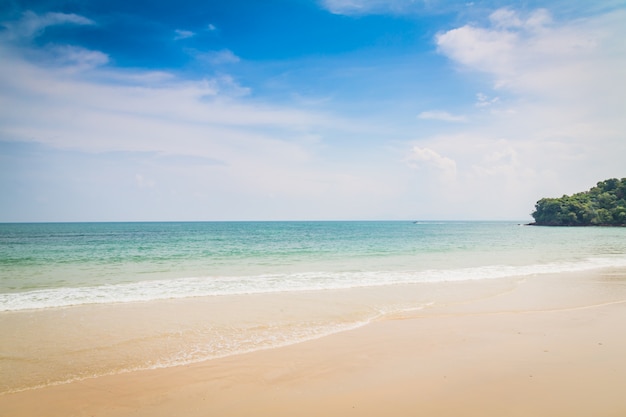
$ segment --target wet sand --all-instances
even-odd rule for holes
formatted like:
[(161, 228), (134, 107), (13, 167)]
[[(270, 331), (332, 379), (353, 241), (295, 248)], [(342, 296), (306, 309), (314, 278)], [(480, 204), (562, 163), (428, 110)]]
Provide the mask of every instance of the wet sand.
[(253, 416), (417, 416), (626, 416), (626, 334), (626, 270), (613, 270), (589, 274), (531, 277), (511, 291), (495, 296), (456, 302), (388, 317), (357, 329), (289, 346), (227, 357), (191, 365), (107, 376), (0, 396), (0, 415), (5, 416)]

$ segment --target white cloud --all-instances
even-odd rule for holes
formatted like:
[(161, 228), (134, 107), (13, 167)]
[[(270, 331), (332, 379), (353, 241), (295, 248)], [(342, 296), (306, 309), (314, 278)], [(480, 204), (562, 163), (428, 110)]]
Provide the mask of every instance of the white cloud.
[(501, 9), (491, 14), (492, 27), (481, 27), (469, 25), (438, 34), (436, 40), (439, 51), (464, 67), (493, 76), (495, 88), (505, 89), (515, 93), (570, 100), (588, 98), (595, 94), (606, 94), (611, 98), (617, 94), (622, 98), (625, 87), (616, 84), (613, 80), (619, 79), (626, 68), (626, 45), (622, 41), (626, 35), (623, 23), (626, 19), (626, 13), (619, 11), (602, 16), (564, 23), (553, 22), (547, 11), (542, 9), (525, 16), (508, 9)]
[(366, 12), (373, 8), (374, 3), (381, 3), (379, 2), (370, 1), (364, 0), (322, 0), (321, 5), (332, 13), (337, 14), (358, 14)]
[[(621, 11), (569, 22), (555, 21), (544, 10), (523, 14), (509, 8), (494, 12), (485, 25), (471, 24), (441, 33), (436, 39), (438, 50), (460, 68), (459, 78), (468, 80), (463, 92), (476, 92), (475, 101), (462, 110), (460, 102), (443, 104), (441, 108), (454, 109), (455, 113), (433, 109), (420, 113), (417, 118), (451, 123), (419, 123), (420, 131), (395, 123), (397, 114), (381, 112), (375, 123), (362, 118), (357, 124), (327, 113), (272, 103), (227, 74), (187, 81), (170, 72), (115, 68), (104, 53), (66, 45), (47, 46), (37, 52), (6, 40), (21, 30), (22, 38), (34, 37), (51, 24), (93, 24), (68, 15), (47, 18), (20, 29), (17, 21), (4, 34), (5, 45), (0, 45), (0, 141), (44, 144), (44, 151), (79, 161), (78, 169), (66, 164), (63, 169), (84, 180), (87, 187), (104, 200), (117, 201), (117, 187), (127, 186), (139, 220), (147, 208), (165, 206), (171, 211), (154, 211), (163, 218), (297, 218), (526, 218), (537, 198), (584, 190), (600, 179), (623, 175), (626, 152), (624, 109), (626, 65), (624, 15)], [(355, 1), (351, 3), (328, 0), (340, 11), (409, 7), (409, 2)], [(230, 50), (196, 55), (214, 65), (236, 63), (240, 59)], [(89, 161), (111, 159), (88, 180), (85, 154)], [(392, 145), (393, 138), (415, 137), (415, 142)], [(324, 100), (316, 108), (332, 108), (335, 100)], [(484, 85), (485, 78), (492, 82), (493, 91)], [(472, 72), (481, 74), (475, 86)]]
[[(307, 111), (240, 96), (247, 89), (227, 75), (203, 80), (183, 80), (170, 73), (117, 69), (113, 66), (93, 67), (81, 74), (67, 70), (78, 60), (66, 60), (67, 66), (38, 65), (21, 57), (24, 49), (16, 50), (0, 45), (0, 133), (0, 143), (15, 143), (50, 154), (49, 163), (42, 169), (58, 189), (66, 190), (64, 200), (51, 196), (51, 203), (60, 206), (54, 218), (50, 206), (34, 211), (33, 218), (62, 220), (93, 219), (115, 220), (142, 219), (283, 219), (391, 218), (395, 214), (394, 196), (403, 195), (402, 181), (394, 182), (393, 174), (398, 162), (379, 150), (361, 149), (356, 159), (354, 149), (343, 150), (329, 139), (371, 131), (364, 122), (354, 123), (326, 113)], [(128, 208), (109, 210), (110, 201), (129, 201)], [(61, 170), (53, 162), (60, 154), (63, 161)], [(81, 210), (64, 210), (68, 206), (80, 206)], [(0, 216), (8, 216), (7, 208), (0, 210)], [(67, 49), (68, 56), (81, 51)]]
[(175, 32), (174, 40), (180, 40), (190, 38), (196, 35), (192, 31), (176, 29)]
[[(447, 149), (462, 148), (466, 154), (458, 157), (459, 177), (496, 184), (503, 189), (518, 189), (531, 200), (544, 196), (580, 191), (604, 178), (623, 176), (623, 162), (626, 158), (626, 143), (623, 139), (626, 123), (623, 114), (626, 97), (626, 83), (621, 82), (626, 72), (626, 13), (622, 10), (567, 22), (556, 22), (544, 9), (524, 15), (505, 8), (491, 14), (491, 26), (468, 25), (439, 34), (436, 38), (439, 51), (461, 67), (486, 75), (490, 78), (497, 93), (478, 92), (476, 107), (490, 110), (481, 114), (483, 122), (464, 131), (473, 138), (455, 143)], [(484, 143), (485, 155), (472, 155), (473, 146), (468, 148), (466, 140), (471, 140), (472, 145)], [(429, 143), (439, 149), (446, 149), (440, 139), (432, 139)]]
[(231, 64), (240, 62), (240, 58), (231, 51), (227, 49), (222, 50), (199, 53), (196, 56), (197, 59), (210, 63), (212, 65), (218, 65)]
[(176, 76), (170, 72), (161, 71), (117, 69), (109, 69), (111, 70), (101, 69), (99, 70), (99, 74), (105, 79), (112, 83), (122, 83), (127, 85), (142, 86), (156, 85), (157, 86), (165, 85), (168, 83), (176, 81)]
[[(110, 153), (119, 154), (122, 161), (129, 152), (143, 162), (159, 156), (158, 169), (137, 173), (137, 168), (128, 168), (127, 178), (133, 178), (134, 184), (144, 189), (180, 191), (183, 183), (193, 184), (197, 191), (229, 193), (245, 196), (273, 193), (282, 198), (301, 198), (303, 207), (310, 203), (307, 196), (328, 197), (339, 202), (335, 197), (351, 195), (357, 184), (362, 188), (380, 188), (380, 193), (386, 193), (375, 173), (364, 171), (360, 175), (345, 176), (346, 164), (326, 165), (323, 170), (317, 169), (314, 162), (320, 146), (320, 131), (357, 131), (362, 128), (329, 115), (242, 99), (241, 94), (245, 89), (228, 76), (193, 81), (181, 80), (170, 74), (134, 71), (130, 73), (110, 67), (92, 68), (88, 74), (74, 74), (62, 66), (42, 68), (23, 59), (12, 50), (0, 47), (4, 59), (0, 65), (0, 141), (37, 143), (53, 149), (98, 155)], [(213, 162), (210, 164), (185, 164), (178, 158), (165, 158), (161, 156), (194, 157)], [(67, 55), (80, 54), (82, 50), (68, 50)], [(179, 185), (165, 174), (169, 169)], [(143, 75), (151, 80), (148, 86), (142, 81)], [(358, 191), (362, 197), (372, 194)], [(288, 207), (280, 212), (289, 213)], [(261, 216), (273, 215), (266, 212)]]
[(490, 15), (490, 19), (494, 26), (504, 28), (521, 27), (523, 24), (517, 13), (515, 11), (505, 8), (497, 10)]
[(476, 96), (477, 100), (475, 104), (476, 107), (487, 107), (492, 105), (498, 102), (501, 99), (498, 97), (494, 97), (490, 98), (490, 97), (483, 93), (477, 93)]
[(497, 30), (489, 30), (469, 26), (465, 26), (437, 35), (436, 40), (440, 52), (446, 55), (455, 61), (463, 65), (479, 71), (488, 72), (499, 74), (501, 78), (513, 72), (513, 57), (512, 52), (518, 40), (517, 33)]
[(3, 25), (7, 28), (6, 35), (10, 39), (14, 40), (25, 39), (31, 39), (41, 34), (46, 28), (50, 26), (67, 24), (86, 25), (91, 25), (96, 24), (92, 20), (82, 16), (74, 14), (58, 13), (52, 12), (42, 15), (38, 15), (31, 11), (25, 11), (20, 20), (13, 22), (4, 22)]
[(424, 111), (426, 112), (421, 112), (418, 116), (419, 119), (428, 120), (434, 120), (448, 122), (467, 122), (468, 120), (466, 116), (462, 115), (454, 115), (444, 111)]
[(64, 67), (69, 70), (76, 70), (81, 71), (90, 69), (104, 65), (109, 62), (109, 57), (105, 54), (99, 51), (95, 51), (75, 46), (63, 45), (65, 46), (55, 46), (51, 48), (49, 52), (52, 54), (54, 62), (58, 66)]
[(352, 15), (360, 15), (382, 13), (402, 14), (413, 10), (417, 10), (423, 8), (427, 1), (403, 0), (321, 0), (321, 5), (333, 14)]
[[(222, 149), (225, 157), (231, 145), (238, 149), (238, 142), (256, 142), (279, 143), (281, 136), (290, 137), (294, 130), (308, 130), (314, 126), (333, 124), (331, 119), (321, 115), (277, 107), (247, 104), (230, 99), (226, 92), (239, 88), (229, 76), (196, 81), (185, 81), (165, 78), (164, 84), (145, 87), (138, 85), (117, 85), (108, 83), (104, 80), (96, 82), (67, 78), (65, 68), (42, 70), (19, 59), (12, 59), (10, 64), (0, 66), (0, 86), (12, 85), (11, 89), (2, 95), (13, 104), (3, 115), (0, 131), (4, 137), (30, 141), (34, 140), (54, 146), (94, 151), (137, 151), (191, 154), (215, 157), (215, 147)], [(271, 136), (263, 133), (263, 129), (273, 129), (278, 133)], [(99, 74), (96, 78), (106, 78), (111, 70)], [(40, 98), (35, 102), (29, 99), (34, 95)], [(100, 126), (95, 132), (92, 126)], [(286, 143), (285, 149), (291, 146)]]
[(537, 9), (530, 13), (527, 18), (522, 18), (519, 13), (514, 10), (507, 8), (502, 8), (493, 12), (489, 17), (494, 27), (502, 29), (509, 29), (524, 28), (533, 31), (541, 30), (553, 22), (551, 15), (547, 9)]
[(455, 180), (457, 173), (457, 165), (455, 161), (447, 157), (441, 155), (432, 149), (425, 147), (414, 146), (411, 151), (407, 159), (410, 166), (416, 169), (434, 170), (446, 180)]
[[(554, 158), (555, 153), (560, 157), (571, 156), (582, 150), (539, 140), (522, 141), (514, 139), (492, 137), (489, 128), (475, 129), (461, 133), (445, 134), (421, 139), (409, 154), (408, 163), (422, 175), (416, 179), (416, 185), (423, 199), (444, 217), (464, 216), (468, 218), (521, 219), (528, 217), (534, 203), (552, 187), (560, 188), (561, 192), (571, 185), (559, 179), (556, 165), (563, 166)], [(437, 218), (436, 212), (430, 216)]]

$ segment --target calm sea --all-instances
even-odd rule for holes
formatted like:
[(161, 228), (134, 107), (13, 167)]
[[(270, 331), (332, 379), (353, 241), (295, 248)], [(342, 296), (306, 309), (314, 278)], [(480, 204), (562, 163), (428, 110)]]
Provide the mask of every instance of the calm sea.
[(518, 222), (260, 222), (0, 224), (0, 367), (0, 394), (125, 372), (181, 365), (296, 343), (363, 326), (375, 321), (443, 304), (507, 293), (531, 276), (541, 279), (544, 274), (626, 267), (626, 228), (553, 228), (521, 226)]
[(96, 303), (111, 303), (221, 295), (307, 291), (439, 281), (475, 280), (626, 265), (626, 228), (558, 228), (526, 227), (514, 222), (356, 222), (212, 222), (0, 224), (0, 310), (36, 309)]

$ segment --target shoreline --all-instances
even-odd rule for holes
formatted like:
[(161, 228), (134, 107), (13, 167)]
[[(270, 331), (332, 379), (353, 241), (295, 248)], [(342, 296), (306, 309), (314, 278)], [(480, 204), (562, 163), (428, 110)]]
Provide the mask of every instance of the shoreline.
[[(626, 365), (623, 360), (626, 338), (620, 331), (626, 323), (626, 270), (622, 268), (593, 272), (532, 277), (506, 291), (469, 299), (456, 299), (420, 310), (401, 312), (358, 328), (286, 346), (235, 355), (182, 366), (125, 373), (0, 395), (0, 414), (17, 417), (37, 415), (58, 416), (201, 416), (296, 415), (309, 416), (380, 415), (384, 413), (399, 416), (419, 414), (445, 416), (555, 416), (626, 415), (626, 401), (621, 392), (626, 383)], [(442, 291), (456, 291), (487, 284), (473, 282), (463, 286), (447, 285)]]
[(181, 366), (269, 349), (274, 349), (324, 337), (365, 326), (374, 321), (405, 312), (415, 312), (439, 303), (459, 302), (474, 298), (490, 297), (510, 290), (517, 285), (519, 278), (492, 279), (478, 285), (470, 281), (451, 283), (428, 283), (374, 287), (361, 287), (326, 291), (292, 292), (160, 300), (134, 303), (98, 304), (0, 313), (0, 327), (14, 338), (0, 339), (0, 395), (65, 384), (110, 375)]

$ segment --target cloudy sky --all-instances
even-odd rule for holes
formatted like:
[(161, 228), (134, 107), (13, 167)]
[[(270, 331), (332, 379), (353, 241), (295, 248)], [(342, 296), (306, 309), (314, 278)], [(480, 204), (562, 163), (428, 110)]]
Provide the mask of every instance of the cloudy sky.
[(493, 219), (528, 220), (538, 198), (584, 191), (600, 180), (626, 176), (626, 9), (625, 1), (375, 0), (182, 0), (172, 1), (68, 0), (10, 0), (0, 3), (0, 221), (275, 220), (385, 219)]

